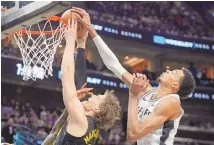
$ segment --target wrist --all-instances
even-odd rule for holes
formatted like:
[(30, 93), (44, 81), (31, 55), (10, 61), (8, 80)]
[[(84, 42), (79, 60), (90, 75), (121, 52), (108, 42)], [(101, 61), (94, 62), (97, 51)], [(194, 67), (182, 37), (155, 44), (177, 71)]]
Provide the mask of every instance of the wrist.
[(89, 31), (89, 33), (92, 38), (92, 39), (98, 35), (96, 31), (93, 27), (92, 24), (91, 26), (88, 31)]
[(143, 93), (139, 93), (129, 92), (129, 96), (132, 98), (137, 98), (143, 95), (140, 95)]
[(77, 48), (81, 48), (85, 49), (86, 47), (86, 43), (79, 43), (81, 44), (77, 44)]
[(70, 37), (66, 38), (66, 45), (71, 45), (75, 44), (75, 39), (72, 38), (74, 37)]

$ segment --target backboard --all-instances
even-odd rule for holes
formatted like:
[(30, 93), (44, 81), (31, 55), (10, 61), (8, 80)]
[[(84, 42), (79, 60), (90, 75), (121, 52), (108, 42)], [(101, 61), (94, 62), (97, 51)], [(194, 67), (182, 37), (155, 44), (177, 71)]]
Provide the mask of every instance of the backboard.
[(8, 9), (4, 12), (1, 12), (1, 39), (2, 39), (11, 34), (25, 27), (31, 26), (32, 25), (43, 20), (48, 17), (53, 16), (65, 11), (73, 6), (85, 7), (83, 6), (83, 2), (65, 1), (1, 1), (1, 8), (5, 8)]

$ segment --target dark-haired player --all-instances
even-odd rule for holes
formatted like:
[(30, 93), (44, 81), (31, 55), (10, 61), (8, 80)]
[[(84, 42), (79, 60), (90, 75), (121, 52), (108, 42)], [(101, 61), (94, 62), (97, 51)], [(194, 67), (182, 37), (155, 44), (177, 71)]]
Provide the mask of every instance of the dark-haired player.
[(130, 89), (129, 94), (128, 122), (127, 125), (127, 137), (129, 141), (138, 142), (138, 145), (172, 145), (174, 141), (174, 138), (178, 128), (180, 120), (184, 112), (181, 106), (180, 98), (186, 98), (194, 91), (195, 87), (195, 81), (191, 73), (186, 68), (178, 69), (171, 71), (168, 70), (162, 74), (158, 79), (159, 84), (157, 89), (153, 89), (149, 83), (146, 77), (140, 74), (134, 75), (134, 76), (125, 70), (115, 55), (96, 32), (90, 22), (90, 18), (88, 14), (82, 9), (78, 8), (73, 8), (72, 11), (80, 14), (82, 17), (78, 16), (78, 20), (87, 28), (98, 50), (105, 65), (109, 69), (119, 78), (125, 83), (129, 86), (133, 83), (137, 83), (134, 81), (137, 77), (139, 85), (136, 87)]

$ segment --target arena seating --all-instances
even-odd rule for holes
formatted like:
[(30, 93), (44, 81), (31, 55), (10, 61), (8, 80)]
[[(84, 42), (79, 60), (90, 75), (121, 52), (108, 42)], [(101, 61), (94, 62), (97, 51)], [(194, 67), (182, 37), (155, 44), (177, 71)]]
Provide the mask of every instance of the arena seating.
[[(36, 141), (41, 141), (47, 136), (56, 120), (62, 112), (62, 108), (57, 110), (52, 110), (48, 109), (44, 106), (32, 107), (36, 105), (25, 102), (21, 103), (18, 101), (13, 99), (10, 101), (2, 100), (1, 112), (2, 114), (2, 120), (1, 125), (3, 136), (2, 140), (5, 141), (10, 142), (10, 139), (19, 132), (24, 135), (26, 134), (32, 138), (32, 140), (38, 139)], [(122, 125), (117, 124), (112, 128), (107, 129), (107, 130), (102, 132), (99, 141), (99, 145), (114, 145), (131, 144), (125, 141), (125, 133)], [(214, 132), (214, 125), (211, 120), (207, 122), (203, 119), (186, 114), (183, 118), (181, 122), (180, 128), (184, 130), (195, 130), (197, 137), (197, 131), (201, 131), (203, 130), (209, 133)], [(27, 143), (31, 142), (30, 139), (26, 139), (23, 141)], [(12, 132), (10, 135), (8, 132), (10, 127), (12, 128)], [(123, 117), (121, 122), (125, 121)], [(192, 144), (195, 145), (197, 144)]]
[(213, 25), (209, 25), (204, 19), (202, 15), (201, 15), (184, 2), (177, 2), (179, 1), (173, 2), (129, 2), (125, 1), (117, 2), (112, 1), (110, 2), (101, 2), (95, 1), (93, 2), (86, 2), (87, 8), (92, 20), (97, 20), (102, 22), (106, 22), (112, 24), (135, 29), (140, 30), (146, 30), (160, 33), (164, 33), (176, 36), (181, 36), (189, 38), (205, 39), (210, 40), (214, 40), (214, 29)]

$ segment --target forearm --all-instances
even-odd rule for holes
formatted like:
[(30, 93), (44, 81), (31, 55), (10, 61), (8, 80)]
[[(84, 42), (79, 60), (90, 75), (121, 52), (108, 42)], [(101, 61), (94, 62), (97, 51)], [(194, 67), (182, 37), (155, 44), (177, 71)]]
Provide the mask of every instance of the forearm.
[(126, 72), (127, 72), (120, 63), (116, 56), (115, 55), (105, 43), (101, 38), (99, 35), (96, 35), (93, 39), (94, 42), (103, 61), (107, 68), (112, 71), (115, 75), (121, 79), (123, 74)]
[(133, 98), (133, 94), (129, 93), (129, 97), (128, 108), (128, 119), (127, 128), (127, 132), (134, 134), (135, 134), (136, 130), (137, 129), (139, 125), (138, 116), (138, 110), (137, 97), (134, 96)]
[(92, 25), (91, 25), (89, 29), (89, 33), (92, 38), (93, 40), (95, 36), (96, 37), (98, 35), (96, 31)]
[(75, 42), (76, 41), (72, 40), (68, 42), (66, 42), (66, 46), (64, 52), (62, 60), (61, 68), (62, 72), (62, 75), (66, 73), (67, 75), (69, 72), (70, 76), (69, 79), (72, 78), (74, 78), (74, 70), (75, 72), (74, 68), (75, 70), (74, 65), (74, 50)]
[(84, 50), (81, 46), (81, 48), (78, 48), (77, 52), (78, 50), (78, 52), (76, 56), (75, 65), (75, 76), (76, 88), (79, 89), (80, 89), (80, 88), (83, 84), (87, 82), (87, 71), (86, 67), (85, 54), (85, 48)]
[(76, 93), (76, 90), (74, 78), (75, 67), (74, 64), (74, 49), (75, 41), (71, 39), (71, 41), (66, 43), (66, 45), (63, 56), (62, 61), (61, 67), (62, 73), (61, 77), (63, 89), (63, 100), (66, 101), (66, 100), (69, 101), (69, 99), (73, 99), (71, 98), (77, 95), (73, 94), (68, 94), (71, 93)]

